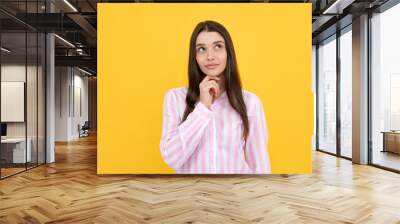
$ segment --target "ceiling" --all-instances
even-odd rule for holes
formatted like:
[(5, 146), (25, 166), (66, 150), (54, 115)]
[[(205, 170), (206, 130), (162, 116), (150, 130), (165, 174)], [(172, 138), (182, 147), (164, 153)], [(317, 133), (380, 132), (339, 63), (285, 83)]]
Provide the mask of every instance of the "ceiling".
[[(2, 45), (10, 47), (14, 49), (14, 54), (25, 53), (25, 42), (24, 33), (26, 28), (30, 32), (55, 32), (60, 38), (55, 38), (56, 50), (56, 65), (80, 66), (96, 73), (97, 61), (97, 2), (115, 3), (119, 2), (129, 2), (133, 3), (142, 2), (171, 3), (169, 2), (228, 2), (221, 0), (204, 0), (198, 1), (194, 0), (190, 1), (174, 0), (105, 0), (101, 1), (93, 0), (47, 0), (47, 5), (45, 0), (32, 1), (12, 0), (1, 0), (0, 5), (0, 15), (1, 29), (3, 33), (2, 38)], [(229, 2), (235, 3), (246, 2), (259, 3), (263, 2), (274, 3), (312, 3), (312, 26), (313, 43), (317, 43), (323, 39), (335, 33), (338, 28), (344, 27), (351, 23), (352, 17), (368, 10), (371, 10), (385, 3), (388, 0), (252, 0), (248, 1), (240, 0), (230, 0)], [(35, 41), (31, 41), (32, 35), (28, 39), (28, 45), (27, 52), (33, 52), (37, 44)], [(67, 43), (61, 39), (67, 40), (70, 44)]]
[[(25, 59), (25, 54), (28, 59), (36, 57), (36, 51), (43, 49), (43, 44), (37, 42), (36, 33), (53, 32), (58, 35), (55, 39), (55, 45), (56, 65), (65, 66), (78, 66), (95, 74), (97, 69), (97, 21), (96, 0), (47, 0), (47, 6), (45, 0), (34, 1), (16, 0), (0, 0), (0, 18), (2, 34), (2, 46), (13, 50), (5, 55), (2, 51), (2, 60), (17, 62)], [(26, 29), (28, 33), (27, 38), (25, 38), (25, 33)], [(67, 40), (70, 44), (68, 44), (61, 39)]]

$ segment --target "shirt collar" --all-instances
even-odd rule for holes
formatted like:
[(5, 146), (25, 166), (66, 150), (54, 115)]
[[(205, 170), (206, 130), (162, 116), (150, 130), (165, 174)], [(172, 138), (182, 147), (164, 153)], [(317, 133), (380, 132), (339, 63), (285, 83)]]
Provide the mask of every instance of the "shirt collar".
[(214, 103), (215, 104), (219, 104), (221, 102), (225, 101), (227, 97), (227, 94), (225, 90), (216, 100)]

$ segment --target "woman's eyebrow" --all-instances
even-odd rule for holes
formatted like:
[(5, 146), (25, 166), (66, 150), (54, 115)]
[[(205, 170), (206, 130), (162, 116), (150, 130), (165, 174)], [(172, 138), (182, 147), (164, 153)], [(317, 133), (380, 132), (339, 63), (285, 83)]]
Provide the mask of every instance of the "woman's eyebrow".
[(224, 43), (224, 41), (221, 40), (213, 42), (213, 44), (220, 43)]
[[(213, 44), (221, 43), (225, 43), (224, 42), (223, 40), (221, 40), (213, 42)], [(207, 45), (203, 43), (199, 43), (195, 45), (198, 46), (202, 46)]]

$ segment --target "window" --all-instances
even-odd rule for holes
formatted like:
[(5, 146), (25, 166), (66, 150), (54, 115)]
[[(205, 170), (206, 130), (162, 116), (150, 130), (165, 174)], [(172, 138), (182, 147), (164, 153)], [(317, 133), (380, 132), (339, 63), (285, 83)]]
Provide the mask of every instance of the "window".
[(341, 156), (352, 158), (352, 33), (351, 26), (344, 29), (340, 37), (340, 123), (340, 144), (341, 142), (340, 152)]
[(371, 129), (372, 151), (371, 158), (373, 164), (397, 170), (400, 170), (400, 133), (392, 132), (400, 129), (400, 65), (399, 61), (400, 55), (400, 31), (398, 28), (398, 21), (400, 21), (400, 4), (399, 4), (379, 14), (374, 14), (371, 20), (371, 73)]
[(333, 36), (318, 46), (318, 52), (318, 119), (318, 149), (332, 153), (336, 153), (336, 36)]

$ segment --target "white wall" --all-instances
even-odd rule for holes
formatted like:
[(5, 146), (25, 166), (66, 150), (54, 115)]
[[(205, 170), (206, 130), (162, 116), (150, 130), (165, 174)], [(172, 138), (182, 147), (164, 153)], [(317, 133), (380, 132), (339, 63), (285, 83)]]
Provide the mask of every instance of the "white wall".
[[(36, 66), (29, 66), (25, 67), (25, 65), (11, 64), (1, 65), (1, 81), (8, 82), (16, 81), (21, 82), (26, 82), (25, 77), (26, 79), (26, 70), (28, 76), (29, 84), (35, 86), (36, 82), (32, 76), (36, 76)], [(7, 137), (25, 137), (25, 130), (26, 122), (7, 122)], [(32, 113), (32, 111), (30, 108), (27, 112), (28, 123), (29, 121), (28, 128), (28, 137), (30, 137), (29, 134), (35, 132), (36, 134), (36, 119), (37, 121), (36, 113)], [(27, 88), (27, 100), (28, 106), (36, 108), (36, 93), (36, 88)], [(35, 102), (35, 105), (29, 105), (31, 102)], [(31, 124), (32, 121), (35, 122), (35, 126)], [(4, 110), (7, 108), (2, 108), (0, 109)]]
[[(12, 138), (19, 138), (27, 136), (31, 145), (30, 144), (32, 158), (32, 162), (36, 162), (36, 158), (39, 158), (39, 163), (44, 163), (45, 145), (45, 141), (44, 137), (45, 133), (44, 101), (45, 99), (44, 92), (45, 94), (44, 76), (41, 66), (36, 66), (21, 64), (14, 63), (12, 64), (3, 64), (1, 67), (1, 81), (10, 82), (22, 82), (26, 83), (26, 108), (24, 101), (24, 105), (21, 109), (23, 114), (26, 111), (27, 120), (22, 122), (7, 122), (7, 137)], [(9, 108), (3, 108), (0, 110), (12, 110)], [(2, 95), (2, 98), (7, 96)], [(12, 111), (7, 112), (16, 113)]]
[(69, 86), (70, 80), (69, 69), (66, 67), (56, 67), (55, 70), (55, 141), (68, 141), (68, 134), (69, 124), (68, 126), (69, 108)]
[(1, 109), (2, 107), (1, 114), (1, 122), (24, 122), (25, 120), (24, 116), (25, 88), (25, 82), (7, 82), (1, 81)]
[[(83, 125), (85, 121), (88, 121), (88, 77), (86, 76), (82, 76), (80, 75), (84, 73), (78, 73), (78, 76), (76, 73), (77, 70), (75, 70), (74, 80), (75, 92), (74, 91), (75, 95), (74, 97), (75, 101), (75, 108), (74, 106), (75, 112), (72, 127), (74, 127), (72, 130), (72, 135), (78, 137), (78, 129), (76, 128), (78, 124)], [(79, 95), (78, 90), (80, 90), (80, 98), (78, 98), (78, 93)], [(81, 112), (79, 111), (77, 106), (80, 106)], [(80, 105), (78, 105), (79, 103), (80, 100)]]
[(78, 70), (71, 67), (56, 67), (56, 72), (55, 111), (56, 128), (55, 137), (55, 141), (68, 141), (79, 138), (78, 128), (78, 124), (83, 125), (88, 119), (88, 77)]

